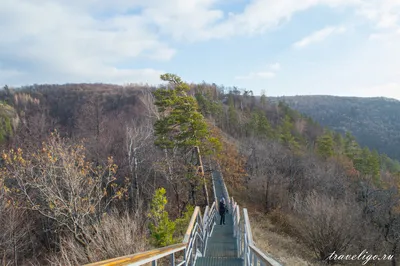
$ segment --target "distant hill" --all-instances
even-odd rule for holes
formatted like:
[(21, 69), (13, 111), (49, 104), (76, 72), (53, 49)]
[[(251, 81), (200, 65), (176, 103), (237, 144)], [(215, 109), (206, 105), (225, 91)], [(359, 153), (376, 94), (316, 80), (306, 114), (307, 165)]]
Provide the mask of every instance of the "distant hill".
[(350, 131), (356, 138), (361, 145), (367, 146), (371, 149), (375, 149), (382, 153), (385, 153), (393, 158), (400, 159), (400, 101), (393, 99), (381, 97), (371, 98), (329, 96), (318, 95), (314, 96), (296, 96), (270, 97), (270, 101), (284, 101), (292, 108), (311, 117), (322, 125), (341, 132)]

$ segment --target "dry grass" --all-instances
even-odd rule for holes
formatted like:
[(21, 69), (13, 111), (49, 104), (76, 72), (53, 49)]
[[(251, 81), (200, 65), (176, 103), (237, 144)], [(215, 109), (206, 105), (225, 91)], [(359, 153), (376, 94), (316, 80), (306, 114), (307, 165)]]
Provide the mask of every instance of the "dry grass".
[(97, 233), (93, 235), (86, 249), (77, 243), (71, 235), (62, 239), (59, 253), (54, 255), (49, 258), (50, 265), (64, 265), (68, 266), (77, 265), (114, 258), (148, 250), (151, 248), (147, 243), (145, 231), (141, 226), (143, 217), (140, 214), (140, 212), (131, 215), (127, 213), (121, 214), (114, 210), (102, 219), (101, 223), (94, 226)]
[(269, 214), (262, 213), (263, 208), (260, 204), (260, 202), (254, 202), (248, 198), (248, 194), (240, 190), (233, 190), (231, 194), (239, 204), (241, 208), (247, 208), (249, 215), (253, 238), (258, 248), (267, 253), (287, 266), (316, 266), (321, 265), (317, 262), (314, 262), (312, 251), (294, 237), (295, 233), (293, 229), (292, 225), (287, 216), (283, 215), (280, 211), (274, 211)]
[(257, 247), (266, 252), (287, 266), (316, 266), (321, 264), (312, 263), (312, 252), (294, 238), (289, 236), (283, 232), (282, 228), (275, 225), (271, 222), (271, 218), (277, 214), (268, 215), (255, 211), (249, 210), (250, 220), (254, 242), (256, 243)]

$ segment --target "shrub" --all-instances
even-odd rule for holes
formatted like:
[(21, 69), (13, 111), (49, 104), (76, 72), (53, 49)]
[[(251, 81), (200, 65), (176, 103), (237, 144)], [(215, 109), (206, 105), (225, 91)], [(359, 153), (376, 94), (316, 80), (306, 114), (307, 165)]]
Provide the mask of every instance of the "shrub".
[(173, 237), (175, 230), (175, 223), (168, 218), (168, 213), (165, 209), (167, 203), (166, 192), (165, 188), (160, 188), (156, 190), (151, 203), (151, 208), (149, 216), (152, 220), (149, 225), (149, 229), (152, 237), (153, 237), (153, 244), (158, 247), (162, 247), (167, 246), (174, 243)]
[(81, 265), (87, 263), (99, 261), (144, 251), (148, 248), (147, 245), (146, 235), (140, 226), (142, 214), (138, 211), (132, 215), (125, 211), (122, 215), (114, 208), (110, 213), (104, 216), (99, 223), (93, 226), (96, 233), (90, 237), (90, 242), (85, 249), (75, 241), (70, 235), (66, 236), (61, 239), (60, 252), (49, 258), (49, 262), (53, 265)]
[(292, 225), (296, 228), (303, 242), (308, 245), (318, 258), (322, 260), (326, 260), (332, 252), (343, 253), (349, 248), (352, 242), (360, 232), (358, 230), (360, 222), (361, 212), (356, 204), (351, 199), (336, 199), (312, 192), (302, 202), (298, 197), (295, 203), (295, 210), (299, 219)]

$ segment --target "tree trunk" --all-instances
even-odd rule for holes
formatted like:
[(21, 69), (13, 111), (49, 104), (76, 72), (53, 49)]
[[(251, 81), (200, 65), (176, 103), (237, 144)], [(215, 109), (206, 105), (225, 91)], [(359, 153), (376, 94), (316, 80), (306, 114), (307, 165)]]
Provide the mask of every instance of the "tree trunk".
[(13, 245), (14, 261), (14, 265), (18, 265), (17, 250), (17, 244), (15, 234), (15, 230), (17, 229), (13, 228)]
[(269, 201), (269, 182), (268, 177), (266, 182), (265, 189), (265, 203), (266, 211), (268, 214), (269, 210), (269, 204), (270, 206)]
[(393, 245), (392, 250), (393, 260), (392, 258), (391, 265), (393, 266), (397, 266), (396, 255), (397, 243), (396, 241)]
[(139, 208), (139, 196), (140, 190), (139, 192), (138, 177), (138, 173), (137, 158), (135, 154), (134, 161), (134, 177), (135, 195), (135, 209), (138, 210)]
[(96, 98), (96, 107), (95, 105), (96, 111), (96, 147), (96, 165), (97, 167), (100, 163), (99, 153), (100, 139), (100, 112), (99, 107), (100, 109), (99, 102), (98, 98)]
[(209, 201), (209, 197), (207, 188), (206, 179), (204, 175), (203, 176), (203, 191), (205, 199), (205, 204), (206, 206), (210, 206)]
[(179, 209), (180, 211), (180, 197), (179, 192), (177, 186), (177, 184), (173, 184), (172, 186), (174, 190), (175, 194), (176, 203), (178, 211)]
[(195, 192), (196, 186), (196, 184), (191, 182), (190, 181), (190, 185), (189, 198), (193, 206), (196, 206), (196, 202), (195, 198), (196, 190)]

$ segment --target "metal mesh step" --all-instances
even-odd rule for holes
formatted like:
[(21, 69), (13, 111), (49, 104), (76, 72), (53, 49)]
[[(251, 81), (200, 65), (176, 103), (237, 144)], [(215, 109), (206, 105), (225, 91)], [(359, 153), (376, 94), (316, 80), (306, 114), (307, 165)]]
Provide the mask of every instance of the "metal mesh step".
[(201, 258), (197, 258), (195, 266), (242, 266), (243, 264), (243, 260), (239, 258), (227, 258), (209, 257), (199, 257)]

